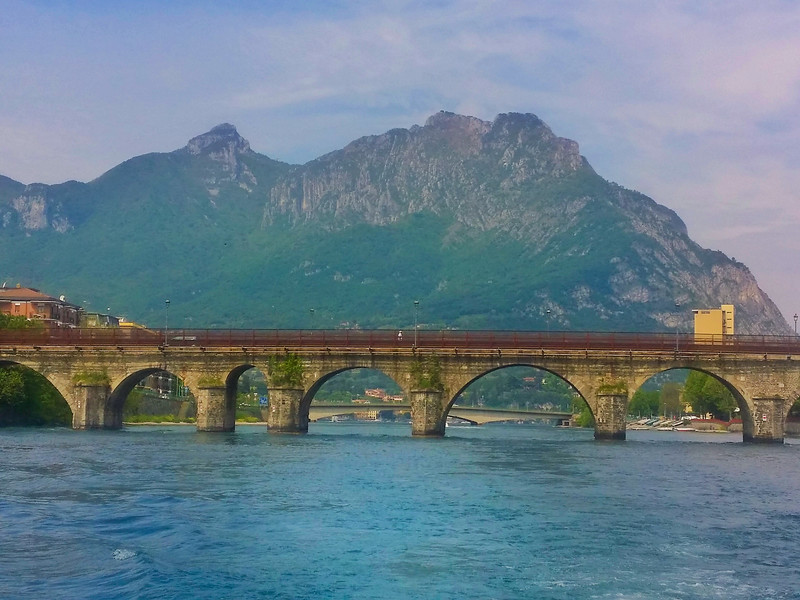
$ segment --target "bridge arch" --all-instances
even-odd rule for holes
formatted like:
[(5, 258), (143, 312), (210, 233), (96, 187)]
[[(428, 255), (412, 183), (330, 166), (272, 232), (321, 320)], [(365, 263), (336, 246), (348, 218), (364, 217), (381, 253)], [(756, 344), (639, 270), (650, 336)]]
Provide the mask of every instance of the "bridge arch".
[[(578, 396), (586, 402), (586, 398), (579, 388), (568, 379), (556, 371), (539, 366), (534, 363), (520, 361), (516, 361), (497, 366), (483, 371), (473, 377), (467, 381), (462, 383), (451, 396), (444, 407), (444, 420), (446, 418), (454, 406), (467, 390), (467, 389), (486, 377), (496, 373), (510, 369), (525, 368), (528, 372), (541, 373), (545, 373), (566, 384), (573, 394)], [(568, 410), (572, 403), (572, 397), (568, 405), (564, 408)]]
[(656, 369), (636, 377), (636, 390), (650, 377), (669, 370), (682, 369), (699, 372), (711, 377), (731, 393), (741, 414), (744, 441), (753, 442), (783, 442), (785, 423), (793, 402), (800, 394), (800, 381), (792, 364), (792, 357), (787, 355), (785, 364), (768, 359), (768, 355), (763, 355), (763, 369), (732, 369), (724, 360), (699, 362), (688, 359), (682, 360), (662, 369)]
[(118, 428), (122, 427), (126, 403), (134, 389), (150, 376), (162, 374), (182, 381), (179, 375), (164, 366), (149, 366), (140, 368), (129, 373), (120, 374), (110, 378), (110, 390), (106, 403), (107, 418), (105, 427), (112, 428)]
[(15, 370), (20, 374), (16, 378), (16, 384), (22, 387), (18, 390), (21, 394), (22, 405), (16, 407), (4, 417), (17, 420), (15, 424), (42, 425), (71, 425), (74, 415), (73, 408), (69, 401), (69, 397), (49, 378), (42, 372), (33, 366), (28, 365), (21, 361), (7, 360), (0, 359), (0, 372), (11, 372)]
[[(226, 412), (235, 423), (237, 409), (239, 408), (238, 401), (242, 383), (242, 377), (247, 373), (251, 373), (256, 377), (252, 377), (250, 381), (250, 386), (258, 388), (262, 385), (266, 388), (267, 396), (269, 393), (269, 387), (266, 368), (262, 368), (253, 362), (248, 362), (235, 367), (230, 371), (225, 379), (225, 389), (224, 404)], [(258, 420), (262, 420), (261, 413), (261, 405), (260, 402), (252, 407), (258, 414)], [(249, 395), (250, 390), (246, 391)]]
[[(309, 415), (313, 401), (317, 394), (325, 384), (331, 382), (338, 376), (351, 371), (371, 371), (379, 375), (399, 388), (406, 399), (408, 399), (408, 389), (401, 384), (397, 379), (384, 371), (383, 369), (373, 366), (348, 365), (343, 367), (338, 367), (327, 369), (321, 372), (318, 371), (313, 374), (314, 379), (305, 392), (301, 401), (300, 408), (300, 414), (305, 423), (308, 423)], [(365, 410), (377, 408), (379, 405), (375, 404), (365, 405), (364, 406)], [(381, 409), (391, 410), (391, 403), (384, 406), (380, 406)]]
[(635, 387), (631, 391), (631, 399), (635, 392), (642, 388), (648, 381), (661, 374), (676, 371), (684, 370), (690, 372), (696, 372), (710, 377), (722, 385), (730, 393), (743, 415), (751, 412), (751, 408), (748, 402), (747, 397), (743, 391), (727, 378), (719, 373), (714, 372), (712, 368), (706, 368), (695, 366), (684, 366), (676, 365), (656, 371), (649, 375), (644, 376), (640, 376), (635, 379)]

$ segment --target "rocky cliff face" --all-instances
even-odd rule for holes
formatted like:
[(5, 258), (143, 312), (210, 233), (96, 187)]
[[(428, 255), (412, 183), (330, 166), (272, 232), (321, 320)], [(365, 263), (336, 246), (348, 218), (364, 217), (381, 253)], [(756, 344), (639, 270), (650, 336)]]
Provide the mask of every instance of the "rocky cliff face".
[[(603, 180), (580, 154), (577, 142), (557, 137), (539, 118), (529, 114), (501, 114), (491, 122), (441, 111), (420, 125), (363, 138), (304, 165), (289, 166), (254, 152), (231, 124), (219, 125), (175, 152), (134, 157), (91, 182), (27, 186), (0, 176), (0, 256), (18, 271), (0, 272), (46, 288), (50, 279), (66, 290), (72, 282), (118, 290), (116, 303), (135, 304), (140, 282), (159, 281), (168, 272), (173, 299), (184, 293), (188, 319), (208, 314), (208, 324), (248, 326), (307, 325), (308, 306), (316, 307), (317, 327), (356, 322), (369, 326), (407, 325), (412, 298), (423, 302), (428, 326), (550, 329), (690, 331), (692, 308), (712, 308), (728, 302), (736, 306), (739, 333), (787, 333), (788, 325), (744, 265), (694, 244), (677, 214), (647, 197)], [(138, 304), (144, 311), (151, 300), (143, 297)], [(264, 298), (269, 298), (269, 316), (263, 311)]]
[(381, 135), (362, 138), (337, 151), (297, 168), (272, 188), (262, 221), (268, 226), (278, 215), (287, 215), (296, 221), (324, 218), (336, 220), (339, 227), (358, 221), (382, 226), (412, 213), (453, 214), (463, 224), (483, 230), (501, 227), (513, 229), (512, 223), (522, 212), (518, 190), (526, 185), (550, 178), (559, 178), (586, 167), (575, 142), (554, 136), (548, 127), (533, 115), (501, 115), (492, 123), (450, 113), (441, 112), (429, 118), (424, 127), (393, 130)]
[(187, 144), (185, 151), (194, 156), (206, 156), (212, 163), (206, 171), (205, 181), (211, 194), (216, 195), (219, 190), (216, 186), (222, 181), (231, 181), (236, 182), (244, 189), (251, 191), (258, 184), (258, 180), (248, 167), (241, 159), (242, 155), (253, 154), (248, 141), (241, 137), (233, 125), (225, 123), (212, 128), (209, 132), (192, 138)]
[(746, 268), (719, 254), (702, 249), (689, 239), (685, 225), (675, 213), (640, 194), (603, 181), (580, 155), (577, 142), (555, 136), (541, 120), (530, 114), (500, 114), (493, 122), (442, 112), (429, 118), (425, 125), (362, 138), (339, 150), (290, 171), (270, 191), (261, 226), (268, 227), (282, 216), (294, 223), (314, 222), (328, 229), (342, 229), (361, 222), (382, 227), (418, 212), (451, 217), (460, 237), (476, 232), (489, 232), (523, 242), (540, 264), (556, 264), (566, 259), (579, 260), (597, 273), (604, 273), (603, 281), (590, 284), (578, 278), (560, 295), (554, 294), (544, 280), (518, 310), (521, 315), (547, 313), (559, 327), (574, 328), (576, 311), (594, 311), (599, 321), (619, 319), (627, 311), (644, 312), (663, 328), (691, 328), (689, 309), (715, 307), (726, 301), (738, 306), (740, 333), (766, 333), (786, 330), (786, 322)]
[[(58, 193), (53, 195), (52, 190), (59, 186), (50, 186), (42, 184), (32, 184), (25, 186), (19, 186), (10, 196), (5, 205), (0, 199), (0, 228), (11, 231), (20, 230), (27, 232), (51, 230), (57, 233), (64, 233), (72, 228), (73, 224), (69, 209)], [(81, 186), (76, 182), (71, 182), (66, 184), (62, 184), (61, 188)]]

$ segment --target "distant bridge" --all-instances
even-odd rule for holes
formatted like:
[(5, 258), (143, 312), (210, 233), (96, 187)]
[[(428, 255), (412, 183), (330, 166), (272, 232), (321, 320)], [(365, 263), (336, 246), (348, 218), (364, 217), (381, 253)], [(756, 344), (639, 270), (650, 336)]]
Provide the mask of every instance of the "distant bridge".
[[(446, 418), (462, 391), (479, 377), (499, 368), (522, 365), (547, 370), (569, 382), (587, 403), (595, 418), (595, 438), (624, 439), (628, 399), (648, 378), (668, 369), (687, 368), (708, 373), (723, 383), (733, 394), (741, 410), (745, 441), (783, 441), (785, 419), (794, 400), (800, 395), (800, 338), (793, 336), (734, 336), (697, 338), (690, 334), (479, 331), (405, 331), (402, 337), (394, 330), (149, 330), (97, 328), (89, 329), (0, 330), (0, 367), (19, 363), (42, 374), (58, 389), (72, 408), (74, 428), (121, 428), (122, 408), (129, 391), (146, 376), (165, 371), (180, 377), (197, 399), (197, 428), (206, 431), (229, 431), (235, 427), (236, 387), (240, 374), (256, 366), (267, 375), (270, 401), (268, 419), (270, 432), (306, 432), (314, 395), (324, 383), (345, 370), (360, 368), (377, 369), (393, 379), (409, 401), (414, 436), (443, 436)], [(281, 369), (294, 357), (302, 363), (296, 377), (287, 379)]]
[[(562, 412), (539, 410), (510, 409), (459, 406), (454, 404), (448, 412), (448, 416), (458, 418), (476, 424), (514, 420), (554, 420), (560, 423), (571, 418), (572, 414), (567, 412)], [(388, 411), (411, 412), (411, 403), (382, 403), (378, 404), (352, 403), (345, 403), (333, 404), (312, 402), (309, 412), (309, 420), (314, 421), (322, 418), (369, 411)]]

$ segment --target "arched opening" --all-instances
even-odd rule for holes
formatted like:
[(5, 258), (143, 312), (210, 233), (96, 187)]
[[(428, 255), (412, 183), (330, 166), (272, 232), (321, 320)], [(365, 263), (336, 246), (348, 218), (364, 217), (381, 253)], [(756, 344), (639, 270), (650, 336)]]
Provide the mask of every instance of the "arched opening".
[(628, 405), (629, 429), (735, 431), (742, 431), (742, 419), (749, 415), (749, 408), (743, 397), (733, 385), (712, 373), (698, 369), (676, 368), (660, 372), (647, 379), (632, 395)]
[(346, 421), (394, 423), (410, 421), (410, 407), (402, 389), (392, 378), (379, 370), (368, 368), (347, 368), (328, 373), (312, 385), (303, 400), (303, 409), (308, 410), (309, 420), (317, 422), (342, 422)]
[(120, 414), (122, 423), (194, 423), (196, 416), (196, 402), (189, 389), (179, 377), (163, 369), (152, 368), (138, 371), (125, 378), (112, 392), (109, 398), (109, 408), (113, 414)]
[(786, 418), (785, 427), (785, 433), (789, 436), (795, 437), (800, 435), (800, 397), (793, 399), (793, 401), (789, 407)]
[(0, 364), (0, 427), (9, 426), (60, 426), (69, 427), (72, 422), (72, 412), (70, 406), (58, 390), (42, 375), (34, 370), (19, 364), (3, 360)]
[(266, 376), (262, 370), (250, 364), (235, 368), (229, 375), (226, 381), (226, 408), (235, 410), (235, 423), (259, 423), (266, 422), (269, 399), (269, 394)]
[(489, 371), (473, 379), (456, 394), (446, 412), (448, 423), (453, 423), (455, 416), (472, 420), (478, 423), (509, 422), (520, 424), (563, 424), (570, 419), (568, 415), (585, 415), (576, 425), (593, 427), (593, 418), (590, 409), (576, 388), (560, 376), (550, 371), (529, 365), (509, 365)]

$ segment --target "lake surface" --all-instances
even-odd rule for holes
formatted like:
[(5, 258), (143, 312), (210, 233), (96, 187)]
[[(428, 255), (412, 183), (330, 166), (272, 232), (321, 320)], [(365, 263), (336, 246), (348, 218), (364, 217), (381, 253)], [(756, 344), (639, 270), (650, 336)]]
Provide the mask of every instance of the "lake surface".
[(167, 426), (130, 427), (114, 432), (0, 429), (0, 599), (261, 599), (520, 598), (551, 599), (769, 599), (800, 598), (800, 444), (794, 439), (783, 445), (742, 445), (741, 435), (632, 431), (625, 442), (594, 442), (591, 431), (513, 425), (449, 428), (445, 439), (414, 439), (407, 424), (311, 424), (308, 436), (269, 435), (262, 426), (240, 426), (231, 434), (197, 433), (193, 427)]

